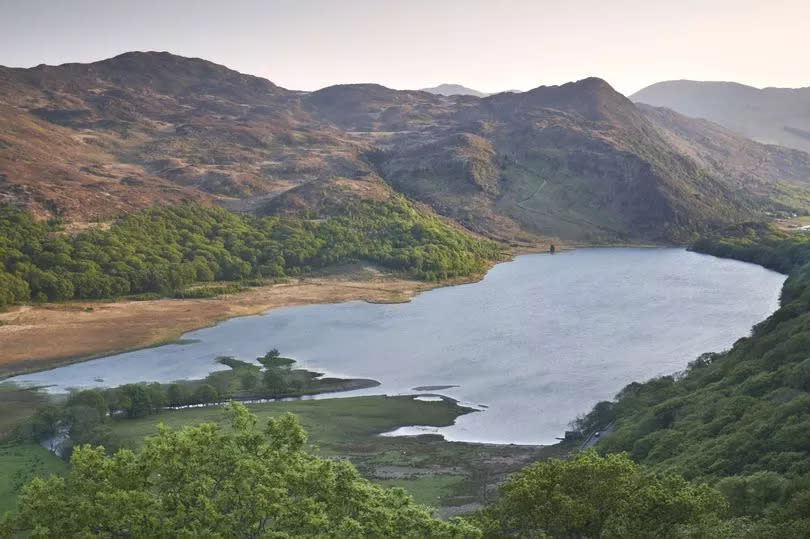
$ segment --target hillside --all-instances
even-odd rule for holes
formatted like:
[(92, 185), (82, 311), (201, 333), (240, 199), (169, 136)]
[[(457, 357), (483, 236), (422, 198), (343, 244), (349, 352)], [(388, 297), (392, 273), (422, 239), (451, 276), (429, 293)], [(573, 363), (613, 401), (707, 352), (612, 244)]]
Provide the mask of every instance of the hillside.
[(599, 403), (582, 424), (598, 428), (615, 421), (615, 430), (596, 446), (604, 451), (627, 451), (634, 460), (662, 471), (681, 473), (688, 479), (706, 481), (716, 486), (731, 503), (732, 515), (762, 519), (746, 533), (727, 535), (751, 537), (806, 537), (810, 515), (810, 461), (807, 450), (810, 421), (810, 366), (805, 347), (810, 338), (810, 239), (806, 234), (791, 235), (769, 225), (745, 224), (726, 230), (723, 234), (702, 239), (692, 247), (697, 251), (756, 263), (790, 274), (782, 289), (781, 307), (764, 321), (755, 326), (750, 336), (739, 339), (730, 350), (720, 353), (707, 353), (694, 360), (684, 372), (626, 386), (613, 402)]
[(810, 156), (752, 142), (710, 124), (635, 105), (600, 79), (485, 97), (435, 95), (424, 91), (398, 91), (371, 84), (338, 85), (313, 92), (296, 92), (206, 61), (153, 52), (133, 52), (96, 63), (0, 70), (0, 202), (27, 207), (41, 217), (58, 216), (82, 220), (103, 218), (155, 205), (194, 199), (240, 211), (318, 216), (328, 206), (354, 199), (382, 200), (399, 191), (476, 232), (510, 242), (537, 242), (541, 236), (588, 242), (639, 241), (682, 241), (721, 225), (778, 214), (806, 211)]
[(633, 101), (671, 109), (688, 116), (709, 119), (745, 136), (763, 143), (774, 144), (810, 151), (810, 88), (767, 88), (761, 89), (730, 82), (704, 82), (680, 80), (656, 83), (630, 96)]

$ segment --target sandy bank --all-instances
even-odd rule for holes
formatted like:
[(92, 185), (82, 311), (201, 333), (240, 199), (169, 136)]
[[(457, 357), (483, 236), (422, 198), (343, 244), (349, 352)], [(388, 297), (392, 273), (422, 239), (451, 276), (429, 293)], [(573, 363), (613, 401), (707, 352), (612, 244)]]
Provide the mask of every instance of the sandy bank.
[(27, 371), (35, 370), (172, 341), (186, 332), (208, 326), (228, 318), (256, 314), (277, 307), (361, 300), (376, 302), (404, 302), (417, 293), (450, 283), (427, 283), (389, 276), (368, 268), (354, 269), (339, 274), (304, 278), (286, 283), (254, 288), (241, 293), (209, 299), (165, 299), (137, 302), (75, 302), (17, 307), (0, 315), (0, 378)]

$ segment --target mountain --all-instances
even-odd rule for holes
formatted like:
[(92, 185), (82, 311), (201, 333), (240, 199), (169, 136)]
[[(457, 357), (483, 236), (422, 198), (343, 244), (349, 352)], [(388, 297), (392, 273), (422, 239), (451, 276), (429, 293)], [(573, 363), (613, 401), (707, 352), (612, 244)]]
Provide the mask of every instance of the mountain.
[(312, 92), (293, 91), (207, 61), (157, 52), (133, 52), (95, 63), (0, 70), (0, 202), (27, 207), (42, 217), (61, 215), (74, 219), (105, 218), (156, 204), (199, 198), (239, 211), (325, 215), (350, 198), (384, 199), (397, 190), (476, 232), (505, 241), (532, 242), (542, 235), (587, 242), (640, 241), (681, 241), (718, 226), (754, 218), (804, 211), (809, 205), (810, 156), (802, 152), (755, 143), (717, 125), (648, 106), (637, 106), (596, 77), (521, 93), (503, 93), (482, 98), (437, 95), (422, 91), (399, 91), (372, 84), (337, 85)]
[(777, 144), (810, 152), (810, 87), (796, 89), (782, 88), (769, 88), (761, 89), (730, 82), (704, 82), (679, 80), (656, 83), (630, 96), (633, 101), (672, 109), (688, 116), (708, 119), (757, 141), (769, 144)]
[(458, 84), (441, 84), (434, 87), (420, 89), (423, 91), (434, 94), (446, 96), (461, 95), (467, 95), (481, 98), (490, 95)]

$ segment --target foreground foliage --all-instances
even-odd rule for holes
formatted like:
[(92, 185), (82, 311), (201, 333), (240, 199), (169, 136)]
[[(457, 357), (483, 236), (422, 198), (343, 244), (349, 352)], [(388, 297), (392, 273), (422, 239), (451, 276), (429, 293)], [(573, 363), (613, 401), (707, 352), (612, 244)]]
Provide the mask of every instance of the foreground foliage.
[(263, 431), (256, 428), (256, 419), (242, 404), (232, 405), (232, 430), (228, 433), (210, 423), (175, 431), (162, 426), (156, 436), (147, 438), (140, 451), (121, 450), (109, 457), (102, 448), (80, 447), (73, 452), (71, 473), (66, 478), (34, 479), (20, 494), (18, 514), (5, 519), (0, 534), (10, 535), (15, 531), (28, 531), (35, 537), (113, 536), (130, 537), (475, 537), (481, 535), (474, 527), (457, 519), (446, 523), (432, 517), (428, 509), (415, 503), (401, 490), (380, 488), (361, 478), (350, 463), (323, 459), (305, 453), (306, 435), (293, 415), (269, 420)]
[(677, 476), (657, 476), (638, 466), (622, 453), (601, 458), (592, 449), (567, 460), (551, 459), (537, 463), (509, 477), (501, 487), (498, 500), (477, 516), (476, 521), (489, 537), (595, 537), (610, 538), (679, 537), (689, 535), (704, 535), (716, 530), (727, 505), (720, 493), (705, 485), (692, 484)]
[(489, 262), (499, 256), (499, 247), (491, 242), (479, 239), (415, 208), (400, 197), (384, 202), (368, 201), (348, 202), (342, 214), (321, 222), (298, 218), (237, 216), (222, 209), (192, 204), (157, 208), (124, 217), (107, 230), (97, 228), (72, 236), (58, 234), (23, 211), (0, 207), (0, 306), (27, 301), (59, 301), (77, 298), (107, 298), (135, 294), (180, 295), (184, 296), (211, 295), (210, 290), (180, 292), (194, 283), (294, 276), (310, 270), (356, 259), (368, 260), (421, 279), (433, 280), (472, 274), (485, 270)]
[(3, 521), (0, 536), (23, 532), (39, 537), (75, 536), (190, 537), (450, 537), (643, 537), (720, 536), (728, 524), (720, 520), (727, 506), (719, 492), (705, 485), (689, 483), (680, 477), (654, 474), (620, 454), (601, 457), (591, 450), (566, 461), (554, 459), (539, 462), (507, 478), (495, 502), (468, 521), (436, 521), (427, 508), (415, 504), (403, 491), (382, 489), (363, 480), (348, 462), (327, 460), (306, 453), (306, 437), (294, 415), (286, 414), (270, 419), (262, 432), (256, 426), (257, 419), (241, 405), (232, 403), (230, 429), (209, 423), (175, 430), (160, 425), (157, 436), (147, 437), (138, 451), (122, 450), (108, 457), (103, 448), (79, 447), (73, 453), (71, 470), (65, 478), (35, 479), (24, 487), (18, 499), (18, 512)]
[(780, 309), (755, 327), (751, 336), (739, 340), (728, 352), (704, 354), (691, 363), (684, 373), (626, 386), (613, 402), (600, 403), (582, 423), (595, 427), (616, 420), (616, 431), (599, 443), (600, 450), (610, 452), (627, 451), (634, 460), (659, 470), (683, 474), (686, 478), (709, 481), (719, 489), (729, 501), (738, 527), (733, 536), (768, 537), (810, 537), (810, 350), (810, 241), (806, 235), (790, 235), (767, 225), (742, 225), (719, 237), (705, 239), (695, 244), (694, 250), (753, 262), (791, 273), (783, 286)]

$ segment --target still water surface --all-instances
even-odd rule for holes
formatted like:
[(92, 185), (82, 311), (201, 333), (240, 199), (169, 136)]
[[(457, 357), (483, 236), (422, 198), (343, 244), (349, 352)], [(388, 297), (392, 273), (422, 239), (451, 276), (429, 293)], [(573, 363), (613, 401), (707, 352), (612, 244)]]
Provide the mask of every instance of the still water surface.
[(412, 394), (415, 386), (456, 386), (437, 392), (479, 406), (483, 411), (462, 416), (454, 426), (437, 430), (450, 440), (508, 443), (549, 443), (562, 434), (570, 420), (591, 408), (594, 403), (613, 397), (625, 384), (679, 371), (702, 352), (724, 350), (775, 309), (784, 276), (750, 264), (691, 253), (681, 249), (584, 249), (555, 255), (526, 255), (493, 268), (482, 282), (427, 291), (406, 304), (384, 305), (361, 302), (281, 308), (256, 316), (233, 319), (183, 336), (195, 342), (135, 351), (19, 377), (17, 381), (52, 385), (53, 392), (72, 387), (197, 378), (222, 367), (214, 359), (225, 354), (248, 360), (276, 347), (303, 367), (343, 376), (379, 379), (381, 386), (351, 394)]

